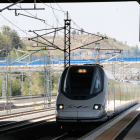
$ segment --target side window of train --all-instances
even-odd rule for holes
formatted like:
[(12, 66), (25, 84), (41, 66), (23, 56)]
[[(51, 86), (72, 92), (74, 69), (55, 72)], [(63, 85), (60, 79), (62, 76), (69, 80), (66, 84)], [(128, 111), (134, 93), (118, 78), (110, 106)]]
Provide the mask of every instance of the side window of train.
[(96, 90), (100, 88), (100, 81), (97, 77), (94, 88)]

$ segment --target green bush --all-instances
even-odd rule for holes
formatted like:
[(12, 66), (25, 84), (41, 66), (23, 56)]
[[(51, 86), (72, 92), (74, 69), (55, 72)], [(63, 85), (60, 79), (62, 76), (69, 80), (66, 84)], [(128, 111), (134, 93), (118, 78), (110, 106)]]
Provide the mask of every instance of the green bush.
[(12, 96), (21, 95), (21, 83), (20, 79), (16, 79), (15, 77), (13, 78), (11, 78), (11, 94)]

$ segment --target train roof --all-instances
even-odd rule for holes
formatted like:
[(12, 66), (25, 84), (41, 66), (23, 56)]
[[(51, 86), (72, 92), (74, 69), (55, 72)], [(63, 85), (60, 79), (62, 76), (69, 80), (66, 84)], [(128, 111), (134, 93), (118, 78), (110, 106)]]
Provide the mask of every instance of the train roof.
[(116, 80), (115, 79), (111, 71), (105, 69), (102, 65), (98, 64), (84, 64), (82, 65), (70, 65), (73, 66), (94, 66), (101, 67), (101, 68), (104, 72), (106, 76), (110, 79)]
[(128, 82), (132, 83), (136, 85), (140, 85), (140, 81), (130, 81)]
[(105, 75), (110, 79), (116, 80), (115, 79), (111, 71), (107, 70), (104, 68), (103, 68)]

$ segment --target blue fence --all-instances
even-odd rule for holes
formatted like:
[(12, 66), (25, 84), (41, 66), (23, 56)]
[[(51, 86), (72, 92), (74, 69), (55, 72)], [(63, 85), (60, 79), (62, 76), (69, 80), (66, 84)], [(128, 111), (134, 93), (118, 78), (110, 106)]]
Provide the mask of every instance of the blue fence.
[[(104, 61), (108, 60), (109, 62), (114, 61), (132, 61), (140, 61), (140, 50), (125, 50), (120, 53), (122, 54), (117, 57), (112, 59), (111, 59), (110, 58), (114, 56), (114, 54), (113, 52), (109, 51), (100, 51), (100, 62), (104, 62)], [(93, 51), (77, 51), (79, 52), (75, 52), (71, 53), (71, 62), (72, 64), (83, 63), (88, 63), (95, 62), (95, 52)], [(40, 56), (29, 56), (31, 57), (27, 57), (17, 62), (13, 62), (19, 58), (17, 57), (11, 57), (11, 61), (12, 65), (44, 65), (44, 57), (45, 59), (48, 57)], [(64, 56), (62, 55), (57, 55), (55, 56), (51, 56), (51, 61), (48, 63), (53, 64), (63, 64), (64, 62)], [(6, 57), (0, 57), (0, 66), (6, 66)]]

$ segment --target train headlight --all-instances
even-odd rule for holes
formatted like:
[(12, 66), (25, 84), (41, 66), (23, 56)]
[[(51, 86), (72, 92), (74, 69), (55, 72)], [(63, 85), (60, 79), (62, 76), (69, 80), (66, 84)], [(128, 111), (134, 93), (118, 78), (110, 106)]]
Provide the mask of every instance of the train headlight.
[(57, 109), (61, 109), (59, 110), (63, 109), (64, 109), (64, 108), (63, 104), (58, 104), (57, 107)]
[(102, 105), (100, 104), (94, 104), (93, 109), (98, 110), (100, 110), (102, 107)]

